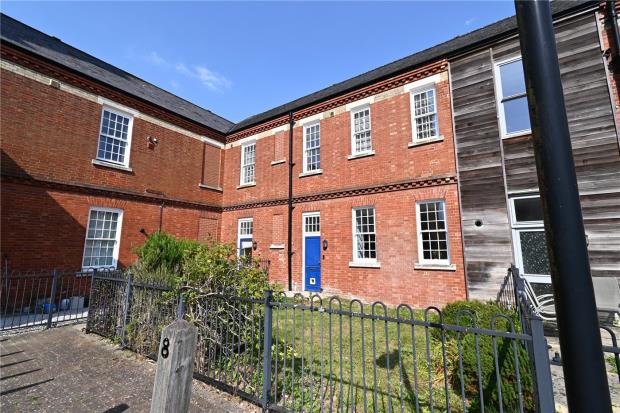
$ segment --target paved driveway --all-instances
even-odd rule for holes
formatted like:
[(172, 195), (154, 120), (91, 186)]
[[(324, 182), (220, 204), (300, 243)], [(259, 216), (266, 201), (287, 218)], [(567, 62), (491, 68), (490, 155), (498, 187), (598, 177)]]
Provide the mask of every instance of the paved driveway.
[[(7, 337), (0, 337), (0, 409), (2, 413), (19, 412), (148, 412), (156, 366), (152, 361), (123, 350), (94, 334), (87, 335), (82, 331), (83, 325), (73, 325)], [(259, 409), (234, 397), (216, 390), (203, 383), (193, 380), (190, 412), (251, 412)]]

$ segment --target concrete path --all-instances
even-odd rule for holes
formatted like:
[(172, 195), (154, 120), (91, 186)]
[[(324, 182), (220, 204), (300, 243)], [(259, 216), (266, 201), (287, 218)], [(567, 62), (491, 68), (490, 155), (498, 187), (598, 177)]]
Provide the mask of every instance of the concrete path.
[[(116, 346), (96, 335), (83, 333), (83, 325), (73, 325), (0, 338), (0, 409), (1, 413), (20, 412), (148, 412), (149, 408), (156, 365), (151, 361), (128, 351), (122, 351)], [(258, 412), (258, 408), (195, 380), (192, 387), (191, 412)]]

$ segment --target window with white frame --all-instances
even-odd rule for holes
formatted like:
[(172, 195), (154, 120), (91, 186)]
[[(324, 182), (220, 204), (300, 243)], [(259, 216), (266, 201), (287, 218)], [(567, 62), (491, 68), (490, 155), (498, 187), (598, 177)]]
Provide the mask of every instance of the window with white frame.
[(241, 146), (241, 179), (240, 184), (243, 185), (251, 184), (255, 183), (255, 174), (256, 146), (255, 142), (254, 142)]
[(449, 264), (449, 248), (447, 224), (445, 206), (445, 202), (441, 200), (436, 200), (432, 201), (417, 202), (418, 240), (419, 262), (430, 264)]
[(376, 262), (377, 255), (376, 244), (375, 207), (362, 207), (353, 209), (353, 225), (354, 235), (353, 239), (354, 259), (355, 262)]
[(371, 120), (370, 107), (366, 106), (366, 107), (351, 111), (352, 121), (352, 155), (358, 155), (372, 152)]
[(303, 172), (309, 172), (318, 171), (321, 169), (320, 146), (320, 123), (315, 123), (313, 124), (304, 126), (304, 134), (303, 145), (304, 149)]
[(84, 250), (82, 268), (116, 267), (118, 259), (118, 254), (123, 211), (119, 209), (99, 208), (91, 208), (87, 228)]
[(249, 258), (251, 258), (252, 254), (253, 244), (252, 238), (253, 238), (253, 218), (244, 218), (238, 220), (238, 238), (239, 256)]
[(413, 124), (413, 142), (423, 142), (427, 140), (439, 138), (436, 102), (436, 95), (434, 87), (413, 91), (411, 93), (412, 118)]
[(125, 113), (105, 106), (102, 111), (102, 116), (97, 155), (97, 159), (103, 161), (127, 166), (129, 163), (129, 152), (133, 119), (131, 115)]
[(522, 59), (519, 57), (507, 61), (496, 63), (495, 70), (496, 86), (502, 136), (509, 136), (522, 133), (527, 132), (531, 129), (528, 107), (524, 74), (522, 64)]
[(513, 246), (515, 254), (516, 263), (524, 276), (528, 277), (531, 282), (542, 283), (550, 283), (550, 273), (546, 239), (544, 230), (543, 211), (541, 200), (539, 195), (523, 195), (510, 198), (511, 220), (513, 235)]
[(316, 234), (314, 233), (320, 234), (320, 213), (309, 213), (304, 216), (304, 233), (309, 234)]

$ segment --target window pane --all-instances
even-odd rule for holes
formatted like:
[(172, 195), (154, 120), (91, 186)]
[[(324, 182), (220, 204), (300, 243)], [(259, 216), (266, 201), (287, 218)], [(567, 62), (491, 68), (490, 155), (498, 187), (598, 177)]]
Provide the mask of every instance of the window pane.
[(530, 129), (530, 121), (526, 96), (514, 99), (503, 102), (506, 127), (506, 133), (510, 133), (522, 131)]
[(318, 124), (305, 128), (305, 161), (306, 159), (305, 167), (305, 171), (312, 171), (320, 169), (320, 125)]
[(100, 159), (112, 162), (124, 164), (126, 159), (125, 152), (128, 141), (128, 126), (131, 118), (109, 112), (108, 110), (104, 110), (100, 133), (97, 157)]
[(355, 210), (355, 239), (354, 237), (356, 255), (355, 258), (360, 259), (376, 259), (376, 238), (374, 220), (374, 208), (363, 208)]
[(521, 231), (519, 235), (523, 265), (524, 274), (535, 274), (546, 275), (550, 274), (545, 235), (543, 231)]
[(435, 201), (431, 202), (418, 203), (420, 213), (418, 217), (420, 225), (420, 235), (419, 239), (421, 243), (421, 260), (430, 261), (436, 260), (445, 261), (449, 261), (447, 233), (445, 217), (445, 203), (442, 201)]
[(514, 204), (515, 216), (517, 222), (538, 221), (543, 221), (543, 216), (542, 205), (540, 197), (535, 197), (531, 198), (513, 199)]
[(371, 123), (370, 120), (370, 109), (364, 109), (353, 114), (354, 147), (352, 152), (355, 154), (373, 151), (372, 150)]
[(500, 65), (500, 74), (502, 90), (502, 98), (524, 93), (526, 90), (523, 69), (521, 60), (518, 60), (511, 63)]
[(87, 234), (84, 250), (83, 266), (87, 267), (106, 266), (113, 266), (115, 258), (114, 252), (117, 241), (116, 237), (117, 231), (119, 214), (118, 212), (98, 210), (91, 210), (88, 223)]

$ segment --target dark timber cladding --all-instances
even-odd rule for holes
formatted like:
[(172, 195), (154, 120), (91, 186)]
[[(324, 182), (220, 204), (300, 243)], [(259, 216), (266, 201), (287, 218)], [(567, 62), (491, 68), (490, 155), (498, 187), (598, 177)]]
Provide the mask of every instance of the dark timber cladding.
[[(531, 134), (501, 140), (495, 99), (494, 63), (520, 54), (518, 39), (514, 38), (489, 48), (452, 60), (450, 65), (453, 94), (455, 132), (461, 196), (464, 249), (469, 287), (472, 298), (486, 298), (495, 296), (508, 265), (513, 259), (510, 219), (507, 200), (513, 194), (538, 193), (538, 188)], [(558, 54), (586, 233), (589, 240), (589, 253), (593, 277), (620, 276), (620, 152), (602, 54), (598, 28), (594, 12), (555, 24)], [(477, 220), (482, 221), (482, 226), (475, 226)]]

